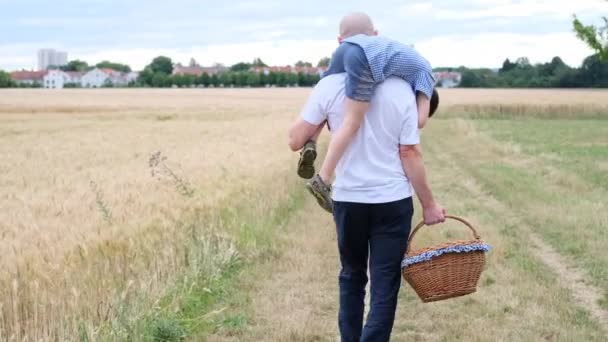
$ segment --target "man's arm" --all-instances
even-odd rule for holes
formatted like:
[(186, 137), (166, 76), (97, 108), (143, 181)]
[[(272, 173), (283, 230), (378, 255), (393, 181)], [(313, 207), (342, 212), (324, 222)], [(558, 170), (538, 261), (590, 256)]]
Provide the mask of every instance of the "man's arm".
[(299, 151), (309, 140), (317, 138), (324, 126), (324, 123), (327, 119), (327, 100), (328, 94), (332, 94), (336, 92), (334, 88), (337, 81), (333, 75), (322, 79), (313, 89), (299, 116), (290, 128), (288, 144), (293, 151)]
[(430, 188), (427, 182), (426, 173), (423, 158), (417, 145), (400, 145), (400, 156), (403, 168), (419, 199), (423, 209), (423, 216), (425, 224), (430, 225), (436, 224), (445, 221), (445, 210), (435, 202)]
[(306, 121), (300, 116), (292, 125), (289, 131), (289, 138), (288, 145), (292, 151), (298, 151), (310, 140), (317, 137), (322, 129), (324, 125), (314, 125)]

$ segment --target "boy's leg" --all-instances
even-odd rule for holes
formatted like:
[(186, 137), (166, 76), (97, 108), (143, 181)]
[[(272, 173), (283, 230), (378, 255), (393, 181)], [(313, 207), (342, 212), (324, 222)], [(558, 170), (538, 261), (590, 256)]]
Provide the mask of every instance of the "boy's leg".
[(342, 268), (339, 275), (339, 328), (342, 342), (360, 342), (363, 325), (365, 287), (368, 280), (367, 276), (369, 220), (369, 204), (341, 202), (335, 202), (334, 220), (336, 224), (339, 255)]
[(401, 282), (401, 262), (406, 249), (407, 240), (410, 231), (413, 212), (413, 203), (411, 197), (398, 201), (373, 205), (370, 216), (371, 220), (370, 227), (370, 259), (369, 263), (371, 280), (370, 289), (371, 294), (370, 303), (370, 310), (367, 317), (367, 321), (363, 330), (361, 342), (374, 341), (389, 341), (394, 321), (399, 289)]
[(311, 138), (304, 146), (300, 152), (300, 159), (299, 159), (297, 172), (300, 177), (305, 179), (309, 179), (313, 177), (315, 173), (314, 162), (317, 156), (316, 146), (316, 142), (322, 130), (326, 123), (321, 123), (318, 127), (315, 133)]
[(326, 210), (330, 212), (332, 205), (330, 182), (332, 176), (339, 161), (351, 140), (356, 133), (360, 126), (364, 115), (367, 111), (375, 85), (369, 65), (363, 49), (356, 45), (347, 43), (343, 43), (340, 48), (345, 47), (344, 56), (344, 64), (347, 77), (345, 84), (345, 93), (347, 97), (345, 104), (345, 114), (343, 122), (331, 139), (325, 159), (318, 175), (313, 178), (307, 185), (308, 189), (317, 199), (318, 203)]

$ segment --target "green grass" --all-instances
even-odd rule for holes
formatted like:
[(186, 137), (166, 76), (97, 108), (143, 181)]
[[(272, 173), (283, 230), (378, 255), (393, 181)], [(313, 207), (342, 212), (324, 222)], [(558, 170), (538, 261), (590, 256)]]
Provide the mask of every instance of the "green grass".
[(223, 210), (220, 218), (227, 226), (227, 231), (236, 230), (236, 245), (242, 257), (236, 257), (223, 268), (219, 277), (210, 281), (205, 274), (198, 273), (193, 276), (185, 276), (174, 292), (169, 294), (163, 298), (158, 308), (147, 318), (146, 329), (154, 341), (162, 341), (158, 338), (159, 322), (172, 322), (175, 331), (182, 331), (182, 337), (203, 336), (207, 333), (220, 330), (232, 334), (236, 334), (247, 325), (250, 313), (248, 309), (250, 302), (249, 294), (240, 290), (242, 273), (247, 272), (252, 265), (272, 256), (274, 251), (273, 238), (296, 210), (302, 206), (304, 192), (299, 187), (293, 191), (285, 202), (280, 203), (269, 211), (266, 216), (255, 216), (258, 211), (247, 210), (253, 204), (245, 202), (241, 206)]
[[(487, 156), (477, 158), (463, 153), (459, 155), (467, 164), (467, 172), (473, 175), (491, 195), (507, 205), (514, 215), (520, 218), (521, 222), (535, 231), (557, 251), (583, 270), (592, 284), (600, 288), (608, 299), (608, 255), (605, 248), (608, 244), (607, 228), (608, 170), (600, 167), (608, 167), (608, 125), (606, 120), (545, 120), (531, 119), (527, 120), (475, 120), (474, 124), (481, 133), (488, 134), (495, 141), (489, 141), (491, 146), (479, 146), (484, 150), (493, 150), (494, 159)], [(608, 310), (608, 301), (602, 299), (599, 303)], [(479, 139), (486, 145), (487, 140)]]
[[(139, 293), (137, 297), (122, 301), (113, 308), (109, 322), (100, 328), (96, 336), (101, 341), (168, 341), (197, 340), (199, 336), (220, 331), (231, 335), (238, 334), (247, 324), (250, 319), (250, 294), (242, 288), (241, 279), (252, 266), (273, 257), (276, 252), (274, 238), (294, 212), (303, 205), (304, 192), (299, 186), (294, 188), (278, 202), (275, 197), (264, 201), (257, 196), (255, 189), (244, 189), (220, 204), (221, 210), (213, 212), (202, 208), (184, 214), (176, 224), (185, 237), (182, 241), (183, 261), (184, 269), (159, 299), (148, 298), (146, 293)], [(83, 326), (80, 339), (84, 341), (94, 335)]]
[[(400, 296), (401, 311), (397, 314), (407, 316), (396, 324), (395, 333), (404, 340), (487, 341), (499, 340), (516, 341), (556, 340), (561, 341), (601, 341), (605, 338), (602, 328), (590, 313), (573, 298), (569, 290), (560, 284), (560, 277), (534, 253), (535, 246), (528, 237), (529, 229), (537, 229), (526, 221), (535, 216), (525, 202), (544, 203), (553, 199), (550, 193), (538, 191), (534, 176), (536, 165), (519, 168), (513, 166), (513, 155), (505, 154), (497, 142), (489, 139), (482, 132), (472, 132), (454, 119), (435, 123), (424, 136), (423, 146), (431, 185), (437, 199), (451, 214), (469, 218), (479, 231), (483, 239), (493, 247), (487, 255), (486, 267), (478, 284), (478, 294), (435, 304), (421, 304), (409, 288), (402, 289)], [(419, 245), (431, 245), (441, 236), (448, 238), (466, 230), (449, 222), (445, 227), (429, 228), (416, 238)], [(437, 134), (449, 134), (444, 139), (433, 139)], [(483, 327), (482, 331), (471, 329), (471, 326)]]
[(575, 173), (595, 186), (602, 187), (608, 190), (608, 169), (598, 171), (598, 164), (602, 162), (608, 163), (608, 120), (566, 120), (558, 119), (542, 120), (532, 119), (530, 120), (479, 120), (475, 123), (483, 130), (488, 132), (499, 141), (507, 143), (516, 143), (525, 154), (532, 156), (561, 169), (565, 169)]

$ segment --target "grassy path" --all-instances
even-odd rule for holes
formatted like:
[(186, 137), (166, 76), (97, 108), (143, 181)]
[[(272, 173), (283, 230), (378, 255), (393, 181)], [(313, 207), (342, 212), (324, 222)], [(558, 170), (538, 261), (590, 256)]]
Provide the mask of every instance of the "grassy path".
[[(530, 200), (524, 204), (513, 200), (513, 186), (498, 169), (507, 165), (528, 171), (541, 168), (513, 146), (499, 142), (477, 128), (471, 122), (459, 120), (441, 120), (433, 123), (425, 134), (429, 139), (424, 141), (425, 157), (434, 191), (451, 214), (464, 216), (480, 229), (483, 238), (493, 246), (477, 293), (467, 297), (431, 304), (422, 304), (407, 284), (403, 283), (393, 335), (394, 341), (606, 341), (606, 310), (598, 304), (602, 289), (591, 282), (585, 263), (553, 247), (544, 231), (535, 226), (536, 213), (530, 209), (537, 205), (534, 186), (525, 194), (525, 187), (518, 189), (517, 200), (527, 196)], [(333, 221), (322, 213), (309, 198), (304, 210), (292, 219), (280, 241), (280, 255), (274, 260), (258, 267), (252, 277), (251, 302), (251, 321), (241, 334), (234, 336), (219, 333), (209, 337), (209, 341), (336, 341), (337, 281), (338, 264)], [(425, 230), (414, 243), (418, 245), (465, 237), (468, 232), (454, 222)], [(575, 176), (558, 169), (559, 177), (566, 179)], [(529, 180), (522, 178), (524, 186)], [(419, 219), (419, 209), (414, 220)], [(444, 139), (431, 139), (440, 136)]]
[(277, 259), (254, 269), (245, 281), (251, 281), (255, 283), (250, 289), (252, 322), (239, 336), (230, 336), (221, 333), (208, 337), (208, 341), (333, 341), (336, 334), (337, 290), (337, 278), (338, 262), (334, 226), (330, 216), (319, 210), (314, 200), (308, 199), (303, 209), (291, 219), (284, 233), (279, 233), (279, 242), (282, 253)]

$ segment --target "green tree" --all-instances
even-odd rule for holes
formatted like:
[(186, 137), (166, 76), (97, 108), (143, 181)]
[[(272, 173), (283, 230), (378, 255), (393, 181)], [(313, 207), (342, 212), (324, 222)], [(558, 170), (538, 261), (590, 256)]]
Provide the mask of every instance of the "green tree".
[(155, 58), (154, 58), (149, 66), (152, 72), (155, 73), (162, 73), (166, 75), (171, 75), (173, 71), (173, 64), (171, 58), (163, 56), (159, 56)]
[(596, 52), (600, 60), (608, 60), (608, 18), (604, 16), (601, 18), (603, 22), (603, 26), (587, 25), (583, 24), (575, 15), (573, 21), (573, 28), (578, 38), (587, 44), (590, 48)]
[(202, 85), (206, 87), (209, 86), (210, 82), (210, 76), (206, 73), (202, 73), (198, 78), (197, 82), (198, 82), (199, 85)]
[(252, 73), (246, 72), (240, 72), (235, 74), (234, 76), (234, 80), (233, 82), (235, 86), (239, 87), (243, 87), (249, 84), (247, 82), (248, 80), (248, 76)]
[(291, 73), (291, 72), (286, 74), (286, 81), (287, 85), (292, 86), (298, 85), (298, 75), (295, 73)]
[(87, 62), (79, 60), (70, 60), (65, 66), (61, 66), (60, 69), (64, 71), (74, 71), (83, 72), (89, 69), (89, 66)]
[(312, 63), (308, 62), (305, 62), (300, 60), (301, 61), (296, 62), (295, 65), (297, 67), (312, 67)]
[(14, 87), (15, 85), (12, 79), (11, 78), (10, 74), (7, 73), (1, 70), (0, 71), (0, 88), (5, 88)]
[(275, 84), (280, 87), (285, 87), (287, 84), (287, 77), (286, 73), (281, 72), (277, 72), (279, 73), (276, 73), (276, 79)]
[(318, 62), (317, 67), (327, 67), (329, 66), (330, 58), (328, 57), (324, 57)]
[(184, 75), (174, 75), (170, 77), (172, 85), (174, 85), (181, 88), (185, 86), (185, 79)]
[(183, 78), (183, 82), (185, 87), (190, 87), (195, 84), (196, 76), (190, 75), (184, 75)]
[(580, 80), (585, 86), (590, 87), (601, 87), (603, 88), (608, 87), (608, 61), (602, 59), (602, 58), (599, 54), (595, 54), (586, 58), (583, 62), (578, 76)]
[(97, 69), (98, 68), (106, 68), (114, 70), (119, 72), (123, 72), (127, 73), (132, 71), (129, 65), (119, 63), (111, 62), (106, 60), (96, 64)]
[(252, 65), (253, 64), (241, 62), (236, 64), (235, 64), (230, 67), (230, 71), (237, 72), (244, 71), (248, 71), (251, 69)]
[(154, 87), (160, 88), (165, 87), (170, 87), (172, 82), (171, 77), (166, 74), (162, 72), (155, 72), (153, 76), (151, 81), (151, 85)]
[(517, 65), (516, 63), (512, 63), (508, 58), (503, 62), (502, 68), (500, 70), (501, 73), (509, 72), (510, 71), (517, 67)]
[(270, 86), (278, 85), (278, 73), (274, 72), (269, 72), (269, 74), (267, 76), (267, 84), (272, 85)]
[(463, 72), (462, 73), (460, 87), (469, 88), (479, 87), (481, 86), (481, 82), (479, 76), (472, 70), (468, 70), (468, 69)]
[(212, 74), (210, 78), (210, 83), (209, 85), (216, 87), (219, 85), (219, 79), (217, 75), (216, 74)]
[(255, 58), (252, 63), (252, 66), (255, 67), (267, 67), (267, 65), (259, 58)]
[(137, 82), (142, 85), (147, 86), (152, 86), (152, 78), (153, 80), (154, 73), (150, 67), (151, 66), (147, 66), (139, 73)]
[(257, 87), (260, 86), (261, 80), (260, 74), (259, 73), (251, 72), (247, 74), (246, 84), (249, 86), (253, 87)]
[(219, 84), (217, 85), (223, 85), (224, 87), (228, 87), (233, 84), (233, 77), (232, 73), (228, 72), (224, 72), (220, 74), (219, 73), (218, 80)]

